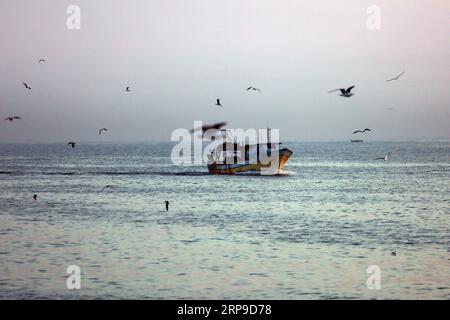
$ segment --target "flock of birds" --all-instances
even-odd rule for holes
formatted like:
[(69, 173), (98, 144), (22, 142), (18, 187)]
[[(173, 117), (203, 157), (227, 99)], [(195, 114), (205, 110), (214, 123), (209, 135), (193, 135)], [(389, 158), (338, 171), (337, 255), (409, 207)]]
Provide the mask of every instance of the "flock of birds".
[[(201, 129), (202, 134), (211, 129), (219, 130), (226, 125), (226, 122), (220, 122), (210, 125), (204, 125), (200, 128), (195, 128), (191, 130), (191, 133)], [(354, 96), (354, 93), (351, 92), (355, 88), (355, 84), (347, 88), (342, 88), (334, 89), (327, 92), (330, 93), (338, 91), (341, 93), (338, 95), (347, 98)], [(4, 122), (5, 121), (13, 122), (12, 121), (23, 119), (19, 116), (15, 115), (4, 118)], [(369, 128), (365, 128), (363, 129), (354, 131), (353, 134), (364, 134), (373, 131)], [(258, 87), (249, 86), (245, 91), (253, 91), (257, 92), (261, 94), (262, 92)], [(386, 82), (394, 81), (398, 80), (406, 72), (404, 71), (397, 76), (386, 80)], [(384, 156), (376, 158), (375, 160), (381, 160), (386, 161), (389, 159), (390, 153), (389, 153)], [(22, 82), (22, 84), (26, 90), (32, 90), (31, 86), (27, 82)], [(105, 132), (108, 132), (108, 128), (102, 128), (98, 129), (98, 136)], [(71, 141), (66, 144), (74, 149), (77, 142)], [(216, 106), (223, 107), (219, 97), (216, 100)], [(116, 187), (112, 185), (107, 185), (101, 190), (103, 190)], [(165, 201), (165, 206), (167, 212), (169, 209), (169, 201)], [(131, 92), (130, 86), (125, 86), (125, 92)], [(47, 61), (42, 58), (38, 60), (38, 63), (43, 63)], [(38, 197), (35, 193), (33, 197), (36, 201)], [(386, 110), (392, 111), (395, 109), (391, 107)], [(395, 255), (395, 251), (390, 254)]]
[[(226, 122), (222, 122), (211, 125), (205, 125), (200, 128), (203, 133), (210, 129), (220, 130), (219, 129), (226, 125)], [(9, 116), (3, 119), (10, 122), (15, 120), (19, 120), (23, 118), (19, 116)], [(103, 127), (98, 130), (98, 136), (105, 132), (108, 132), (108, 128)], [(31, 86), (27, 82), (22, 82), (23, 87), (28, 90), (32, 90)], [(261, 93), (261, 90), (258, 88), (249, 86), (246, 90), (248, 91), (252, 90)], [(74, 149), (77, 143), (74, 141), (70, 141), (66, 144)], [(107, 185), (102, 188), (102, 192), (107, 189), (111, 189), (117, 187), (113, 185)], [(168, 211), (170, 202), (166, 200), (164, 202), (166, 211)], [(216, 99), (216, 105), (222, 107), (220, 99)], [(125, 92), (131, 92), (130, 86), (125, 86)], [(38, 63), (42, 63), (47, 61), (42, 58), (38, 60)], [(34, 194), (32, 199), (37, 200), (38, 199), (38, 195)], [(195, 128), (190, 131), (193, 132), (199, 128)]]
[[(335, 89), (328, 91), (328, 93), (337, 92), (335, 91), (340, 91), (340, 96), (348, 98), (352, 97), (355, 94), (351, 92), (354, 87), (355, 89), (355, 85), (353, 85), (347, 88), (343, 88)], [(395, 77), (385, 80), (387, 82), (399, 80), (400, 77), (406, 72), (404, 71), (403, 70), (400, 74)], [(356, 130), (352, 133), (355, 134), (359, 134), (357, 133), (363, 134), (367, 132), (371, 132), (372, 130), (368, 128), (366, 128), (362, 130)], [(388, 161), (389, 158), (391, 153), (390, 152), (383, 157), (379, 157), (374, 160), (381, 160)], [(391, 111), (396, 110), (392, 107), (388, 107), (387, 111)]]

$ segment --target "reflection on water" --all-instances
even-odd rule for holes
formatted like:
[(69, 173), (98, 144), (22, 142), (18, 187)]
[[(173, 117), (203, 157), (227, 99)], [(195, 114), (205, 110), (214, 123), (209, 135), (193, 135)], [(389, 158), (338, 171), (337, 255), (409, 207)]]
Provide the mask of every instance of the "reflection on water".
[[(213, 176), (205, 174), (206, 168), (201, 166), (179, 167), (170, 164), (170, 144), (87, 145), (71, 150), (59, 145), (0, 145), (0, 298), (225, 298), (284, 299), (353, 298), (357, 299), (416, 298), (450, 299), (450, 142), (400, 143), (286, 143), (295, 152), (285, 168), (295, 174), (285, 177), (253, 177)], [(66, 267), (73, 264), (80, 265), (82, 273), (82, 290), (66, 290)], [(381, 269), (381, 290), (369, 290), (366, 285), (368, 265), (378, 265)], [(392, 151), (392, 161), (375, 163), (374, 157)], [(164, 200), (171, 200), (170, 211), (165, 211)], [(116, 187), (102, 190), (107, 183)], [(31, 197), (38, 193), (37, 202)]]

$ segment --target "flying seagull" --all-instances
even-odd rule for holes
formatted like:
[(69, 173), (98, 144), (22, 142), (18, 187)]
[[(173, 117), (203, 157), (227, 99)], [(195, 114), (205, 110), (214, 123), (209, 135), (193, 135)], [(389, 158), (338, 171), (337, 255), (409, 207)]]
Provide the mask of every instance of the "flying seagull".
[(221, 102), (220, 104), (220, 99), (217, 99), (216, 102), (216, 106), (221, 106), (222, 108)]
[(128, 85), (125, 90), (126, 92), (130, 92), (130, 88)]
[(383, 157), (379, 157), (374, 160), (381, 160), (388, 161), (390, 154), (389, 152), (388, 154), (387, 154)]
[(4, 120), (12, 121), (18, 119), (23, 119), (21, 117), (17, 116), (14, 116), (10, 117), (6, 117)]
[(351, 86), (346, 89), (345, 88), (335, 89), (327, 92), (329, 93), (334, 92), (339, 90), (341, 92), (340, 96), (349, 98), (350, 97), (354, 95), (351, 91), (355, 86)]
[(167, 211), (169, 210), (169, 201), (165, 201), (166, 212)]
[(250, 91), (248, 90), (259, 91), (257, 92), (261, 93), (261, 90), (259, 88), (253, 87), (249, 87), (245, 90)]
[(393, 81), (393, 80), (397, 80), (406, 72), (404, 71), (396, 77), (386, 80), (386, 82)]
[(41, 58), (41, 60), (40, 58), (38, 62), (40, 63), (43, 62), (46, 62), (46, 60)]
[(98, 133), (99, 135), (104, 131), (108, 131), (108, 129), (106, 128), (101, 128)]
[(367, 128), (363, 129), (365, 130), (357, 130), (353, 132), (353, 134), (360, 133), (365, 133), (367, 131), (371, 131), (371, 129)]
[(25, 87), (27, 89), (31, 90), (31, 87), (28, 86), (27, 83), (23, 82), (22, 83)]
[(74, 148), (75, 148), (76, 143), (71, 141), (72, 142), (68, 142), (67, 145), (71, 145), (73, 149)]
[(193, 132), (201, 130), (203, 132), (201, 133), (205, 133), (208, 130), (212, 129), (217, 130), (219, 130), (228, 123), (224, 122), (219, 122), (211, 125), (204, 125), (201, 127), (191, 129), (190, 132), (193, 133)]
[(37, 195), (35, 193), (33, 196), (34, 200), (37, 200)]

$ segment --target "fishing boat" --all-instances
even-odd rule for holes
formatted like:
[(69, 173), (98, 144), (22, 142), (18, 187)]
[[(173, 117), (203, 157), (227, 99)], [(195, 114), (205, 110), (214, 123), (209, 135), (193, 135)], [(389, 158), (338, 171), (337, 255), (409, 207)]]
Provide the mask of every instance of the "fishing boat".
[(351, 142), (360, 143), (364, 141), (360, 139), (353, 139), (355, 140), (351, 140)]
[[(208, 155), (208, 161), (207, 166), (210, 174), (225, 174), (229, 175), (240, 174), (265, 175), (288, 175), (284, 167), (289, 158), (292, 156), (293, 152), (287, 148), (282, 148), (280, 143), (272, 143), (270, 140), (270, 130), (268, 127), (267, 132), (267, 143), (245, 144), (240, 144), (234, 141), (228, 141), (226, 140)], [(222, 132), (225, 136), (229, 133), (225, 128)]]

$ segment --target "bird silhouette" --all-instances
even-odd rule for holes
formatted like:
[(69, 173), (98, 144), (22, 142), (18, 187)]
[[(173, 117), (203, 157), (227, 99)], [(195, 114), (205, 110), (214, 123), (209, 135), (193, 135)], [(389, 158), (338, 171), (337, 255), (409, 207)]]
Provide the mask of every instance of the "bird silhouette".
[(23, 82), (22, 83), (26, 89), (31, 90), (31, 88), (30, 85), (29, 87), (27, 83)]
[(363, 130), (357, 130), (353, 132), (353, 134), (360, 133), (364, 133), (368, 131), (372, 131), (370, 130), (372, 129), (366, 128)]
[(40, 63), (43, 62), (46, 62), (46, 60), (41, 58), (41, 60), (40, 58), (38, 62)]
[(406, 72), (404, 71), (396, 77), (386, 80), (386, 82), (397, 80)]
[(398, 254), (394, 251), (392, 251), (391, 254), (392, 256), (396, 256)]
[(128, 85), (125, 90), (126, 92), (130, 92), (130, 88)]
[(166, 212), (167, 211), (169, 210), (169, 201), (165, 201)]
[(249, 87), (245, 90), (250, 91), (248, 90), (259, 91), (257, 92), (261, 93), (261, 90), (259, 88), (253, 87)]
[(216, 102), (216, 106), (221, 106), (222, 108), (221, 102), (220, 104), (220, 99), (217, 99)]
[(34, 200), (37, 200), (37, 195), (35, 193), (33, 196)]
[(329, 93), (337, 91), (341, 91), (340, 96), (346, 97), (348, 98), (354, 95), (351, 91), (355, 86), (351, 86), (346, 89), (345, 88), (335, 89), (327, 92)]
[(5, 121), (5, 120), (9, 121), (13, 121), (17, 119), (22, 119), (21, 117), (17, 116), (10, 116), (12, 117), (7, 117), (3, 120)]
[(72, 142), (68, 142), (67, 145), (71, 145), (73, 149), (74, 148), (75, 148), (76, 143), (71, 141)]
[(101, 128), (98, 133), (99, 135), (103, 132), (105, 131), (105, 132), (109, 130), (106, 128)]

